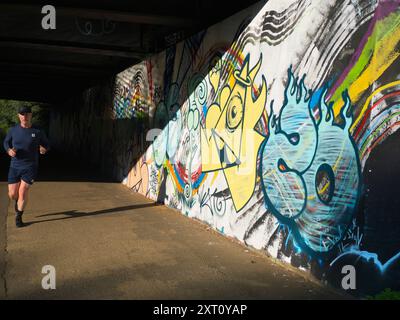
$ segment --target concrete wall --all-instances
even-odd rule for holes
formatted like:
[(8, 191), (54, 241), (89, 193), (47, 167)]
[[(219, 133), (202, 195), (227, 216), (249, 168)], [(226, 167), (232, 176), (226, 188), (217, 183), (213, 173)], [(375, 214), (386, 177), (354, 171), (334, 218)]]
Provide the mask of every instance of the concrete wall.
[[(374, 1), (368, 0), (342, 1), (273, 0), (262, 2), (119, 74), (114, 81), (89, 91), (68, 105), (77, 111), (69, 113), (53, 112), (50, 137), (60, 148), (91, 160), (130, 188), (180, 211), (189, 217), (203, 221), (225, 235), (236, 238), (248, 245), (262, 250), (337, 286), (341, 286), (343, 265), (354, 265), (357, 273), (355, 293), (376, 293), (387, 287), (399, 288), (400, 232), (399, 198), (397, 182), (400, 177), (399, 160), (400, 90), (399, 62), (400, 18), (399, 1)], [(154, 141), (155, 128), (163, 128)]]

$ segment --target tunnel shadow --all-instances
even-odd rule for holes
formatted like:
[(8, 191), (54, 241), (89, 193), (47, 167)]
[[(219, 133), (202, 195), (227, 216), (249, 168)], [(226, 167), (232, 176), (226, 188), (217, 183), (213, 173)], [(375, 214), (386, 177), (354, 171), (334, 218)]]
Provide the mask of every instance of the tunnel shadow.
[(36, 180), (38, 182), (63, 182), (61, 181), (70, 182), (119, 182), (114, 178), (101, 172), (97, 167), (92, 165), (84, 160), (73, 155), (64, 154), (58, 150), (52, 149), (45, 155), (41, 156), (39, 163), (39, 169), (38, 176)]
[[(36, 216), (36, 218), (49, 217), (57, 217), (55, 218), (37, 221), (25, 222), (25, 226), (28, 226), (40, 223), (48, 222), (52, 222), (61, 220), (65, 220), (77, 218), (90, 217), (101, 215), (110, 214), (120, 213), (126, 211), (135, 210), (145, 208), (158, 206), (160, 204), (154, 203), (146, 203), (142, 204), (137, 204), (128, 206), (118, 207), (90, 212), (83, 212), (75, 210), (71, 210), (60, 212), (51, 213), (42, 215)], [(58, 218), (58, 216), (62, 216)]]
[(0, 182), (5, 182), (7, 181), (7, 177), (9, 165), (9, 161), (8, 157), (4, 151), (2, 147), (2, 143), (1, 142), (0, 159)]
[[(64, 182), (115, 182), (121, 182), (103, 173), (95, 166), (89, 164), (76, 156), (65, 154), (55, 149), (51, 149), (46, 155), (41, 155), (39, 161), (39, 166), (38, 175), (35, 181), (38, 182)], [(10, 164), (10, 157), (4, 152), (0, 152), (0, 182), (7, 182), (8, 171)]]

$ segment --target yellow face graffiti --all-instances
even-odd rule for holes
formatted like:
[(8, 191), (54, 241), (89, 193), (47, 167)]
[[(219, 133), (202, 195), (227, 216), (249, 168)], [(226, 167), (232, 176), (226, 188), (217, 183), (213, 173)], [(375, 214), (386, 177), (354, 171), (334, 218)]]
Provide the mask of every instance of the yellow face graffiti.
[[(249, 55), (247, 55), (240, 70), (235, 70), (233, 84), (225, 85), (216, 101), (209, 108), (206, 115), (205, 124), (201, 136), (202, 168), (203, 172), (222, 170), (230, 189), (234, 205), (237, 211), (243, 208), (253, 194), (256, 178), (256, 168), (257, 154), (264, 137), (257, 132), (254, 128), (262, 114), (266, 101), (266, 85), (264, 77), (262, 77), (262, 85), (258, 97), (254, 98), (252, 92), (255, 77), (261, 67), (261, 58), (249, 72)], [(210, 81), (216, 91), (220, 77), (214, 68), (209, 76)]]

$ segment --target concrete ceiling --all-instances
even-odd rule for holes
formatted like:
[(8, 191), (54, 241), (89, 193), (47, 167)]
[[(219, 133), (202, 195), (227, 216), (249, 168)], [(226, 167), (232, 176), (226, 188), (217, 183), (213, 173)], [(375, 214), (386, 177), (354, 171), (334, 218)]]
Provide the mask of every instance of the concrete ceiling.
[[(132, 1), (128, 0), (56, 1), (14, 1), (0, 3), (0, 98), (7, 99), (53, 102), (65, 99), (104, 80), (130, 66), (201, 30), (210, 26), (257, 2), (250, 0), (239, 2), (224, 0), (213, 1), (207, 0), (152, 0)], [(56, 30), (44, 30), (41, 25), (42, 19), (45, 15), (41, 13), (42, 6), (52, 4), (56, 10)]]

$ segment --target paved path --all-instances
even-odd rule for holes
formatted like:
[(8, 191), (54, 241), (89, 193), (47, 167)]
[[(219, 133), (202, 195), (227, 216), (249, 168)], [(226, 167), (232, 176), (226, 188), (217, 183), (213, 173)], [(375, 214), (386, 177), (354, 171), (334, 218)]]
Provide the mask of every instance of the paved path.
[[(5, 229), (6, 185), (4, 178), (6, 169), (2, 161), (0, 177), (1, 212), (0, 261), (0, 298), (15, 299), (340, 299), (346, 297), (312, 280), (302, 272), (271, 259), (259, 252), (248, 248), (215, 232), (202, 223), (189, 219), (180, 213), (154, 203), (140, 195), (133, 193), (121, 184), (93, 179), (74, 171), (64, 163), (52, 159), (42, 165), (41, 176), (32, 189), (29, 207), (25, 214), (25, 220), (29, 225), (21, 229), (15, 229), (13, 212), (10, 206)], [(43, 265), (54, 265), (57, 274), (56, 290), (46, 291), (41, 288)]]

